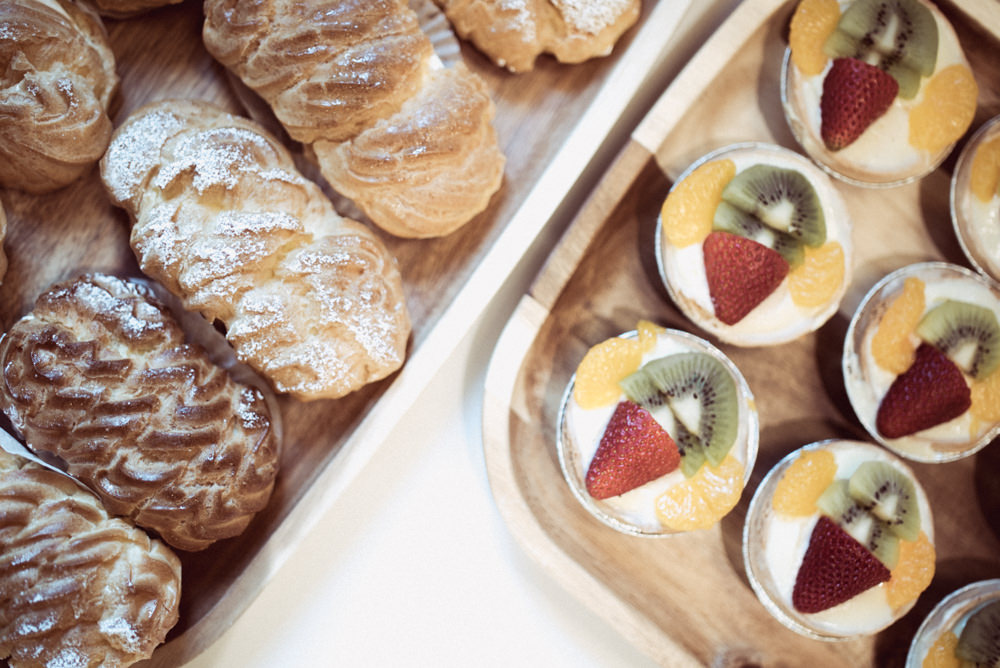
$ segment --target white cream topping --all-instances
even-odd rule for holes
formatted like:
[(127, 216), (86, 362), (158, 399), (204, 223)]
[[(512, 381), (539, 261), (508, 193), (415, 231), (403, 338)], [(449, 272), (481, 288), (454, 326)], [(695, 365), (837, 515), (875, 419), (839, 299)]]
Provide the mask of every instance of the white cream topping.
[[(791, 340), (818, 327), (836, 311), (846, 286), (846, 282), (829, 303), (817, 307), (803, 308), (793, 303), (786, 280), (769, 296), (735, 325), (726, 325), (713, 317), (696, 319), (690, 314), (697, 324), (724, 340), (742, 345), (767, 345)], [(756, 164), (765, 164), (798, 171), (807, 177), (819, 197), (825, 219), (827, 241), (837, 241), (844, 250), (846, 266), (845, 277), (849, 276), (852, 256), (851, 223), (846, 204), (827, 176), (803, 157), (793, 152), (775, 147), (744, 147), (716, 156), (712, 160), (731, 159), (738, 173)], [(699, 243), (680, 248), (672, 246), (663, 237), (661, 245), (664, 272), (672, 290), (679, 294), (682, 300), (690, 300), (707, 314), (714, 313), (705, 272), (703, 244)]]
[[(831, 59), (822, 73), (811, 77), (804, 77), (793, 64), (788, 69), (789, 85), (785, 92), (790, 113), (790, 122), (798, 126), (797, 138), (807, 152), (837, 171), (851, 178), (863, 181), (893, 181), (924, 173), (934, 168), (944, 156), (916, 149), (909, 142), (909, 112), (922, 101), (928, 77), (922, 78), (920, 90), (912, 100), (904, 100), (898, 95), (886, 113), (869, 126), (859, 138), (848, 146), (835, 152), (827, 151), (821, 137), (821, 115), (820, 104), (824, 80), (832, 64)], [(925, 2), (935, 19), (939, 37), (935, 73), (953, 64), (968, 64), (953, 28), (939, 10)], [(840, 0), (841, 11), (851, 4), (850, 0)], [(944, 155), (951, 151), (949, 146)]]
[[(767, 499), (766, 534), (758, 538), (764, 543), (765, 564), (776, 588), (771, 595), (778, 596), (788, 610), (792, 610), (792, 594), (799, 567), (807, 549), (812, 531), (819, 518), (818, 514), (805, 517), (790, 517), (773, 512)], [(886, 588), (884, 582), (836, 606), (820, 612), (800, 615), (800, 620), (825, 633), (844, 636), (871, 633), (894, 621), (894, 614), (886, 598)], [(865, 461), (878, 460), (890, 463), (912, 478), (912, 473), (885, 452), (872, 446), (863, 446), (845, 441), (839, 441), (822, 448), (832, 451), (837, 465), (836, 479), (847, 478)], [(933, 543), (933, 523), (929, 503), (919, 483), (914, 478), (921, 517), (921, 529)]]
[(1000, 193), (994, 192), (990, 199), (983, 200), (971, 192), (970, 181), (974, 157), (979, 148), (1000, 135), (1000, 115), (991, 120), (979, 130), (964, 151), (957, 166), (951, 193), (954, 220), (960, 240), (973, 263), (980, 267), (996, 279), (1000, 281)]

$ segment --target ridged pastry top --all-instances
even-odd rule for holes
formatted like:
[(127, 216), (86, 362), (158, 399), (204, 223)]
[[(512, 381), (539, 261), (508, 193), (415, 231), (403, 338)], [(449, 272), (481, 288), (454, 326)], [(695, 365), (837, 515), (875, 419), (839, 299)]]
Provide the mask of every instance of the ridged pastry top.
[(64, 476), (0, 451), (0, 657), (7, 657), (11, 668), (35, 666), (117, 668), (148, 658), (178, 620), (182, 568), (177, 557), (161, 543), (122, 520), (111, 518), (95, 497)]
[(267, 102), (293, 139), (312, 145), (324, 176), (337, 191), (353, 200), (375, 224), (400, 237), (433, 237), (449, 233), (481, 212), (501, 185), (505, 160), (492, 124), (495, 108), (484, 83), (462, 65), (445, 73), (407, 0), (206, 0), (204, 38), (207, 49)]
[(444, 10), (459, 35), (471, 41), (498, 64), (516, 72), (531, 71), (538, 54), (551, 53), (561, 62), (578, 63), (593, 57), (607, 55), (620, 37), (639, 17), (641, 0), (434, 0)]
[(144, 272), (161, 282), (190, 308), (226, 325), (226, 335), (240, 359), (269, 379), (277, 390), (304, 399), (339, 397), (391, 373), (403, 363), (410, 327), (398, 267), (381, 242), (362, 224), (339, 216), (317, 186), (298, 173), (288, 152), (259, 126), (204, 103), (165, 100), (138, 110), (117, 130), (102, 164), (102, 176), (113, 201), (127, 209), (133, 219), (131, 242)]
[(211, 362), (200, 346), (186, 344), (180, 327), (163, 305), (138, 284), (103, 275), (91, 275), (56, 285), (38, 298), (33, 311), (13, 325), (0, 344), (0, 405), (31, 451), (53, 454), (65, 462), (67, 472), (95, 491), (112, 514), (130, 517), (136, 524), (154, 530), (170, 545), (185, 550), (203, 549), (214, 541), (240, 534), (269, 500), (279, 463), (279, 444), (264, 397), (258, 389), (235, 383), (225, 370)]
[(307, 144), (321, 139), (346, 141), (377, 121), (396, 112), (418, 89), (427, 71), (433, 51), (413, 12), (404, 10), (406, 0), (353, 0), (317, 2), (275, 0), (209, 0), (205, 5), (204, 41), (210, 53), (267, 101), (292, 138)]
[(6, 0), (0, 4), (0, 185), (36, 193), (47, 192), (68, 184), (97, 162), (108, 145), (113, 126), (106, 112), (118, 83), (114, 58), (98, 15), (86, 5), (65, 0)]

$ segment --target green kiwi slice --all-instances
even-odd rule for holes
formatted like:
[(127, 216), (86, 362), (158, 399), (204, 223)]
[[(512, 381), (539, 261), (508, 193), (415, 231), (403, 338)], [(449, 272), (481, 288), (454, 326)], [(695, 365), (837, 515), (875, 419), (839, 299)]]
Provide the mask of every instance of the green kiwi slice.
[(826, 230), (824, 214), (817, 194), (807, 178), (797, 170), (780, 168), (758, 163), (738, 173), (723, 190), (722, 200), (749, 214), (764, 224), (809, 246), (818, 247), (826, 241)]
[(713, 229), (733, 233), (750, 239), (775, 250), (782, 255), (792, 268), (797, 267), (804, 261), (804, 250), (802, 244), (793, 237), (768, 226), (749, 213), (732, 205), (725, 201), (721, 201), (714, 214)]
[(946, 300), (926, 313), (917, 325), (916, 332), (919, 337), (939, 349), (968, 374), (978, 380), (988, 377), (1000, 364), (1000, 324), (994, 311), (982, 306), (956, 300)]
[(931, 10), (917, 0), (856, 0), (843, 13), (836, 29), (824, 45), (827, 55), (833, 57), (854, 57), (877, 66), (896, 78), (900, 86), (899, 96), (910, 100), (917, 94), (922, 77), (930, 76), (935, 71), (939, 37), (937, 25)]
[(969, 618), (960, 634), (955, 650), (955, 656), (963, 661), (963, 666), (984, 666), (988, 668), (995, 668), (1000, 667), (1000, 601), (995, 601), (987, 604), (973, 613)]
[(911, 541), (919, 537), (921, 524), (920, 511), (914, 483), (909, 477), (889, 463), (878, 461), (868, 461), (861, 464), (849, 479), (848, 492), (858, 505), (878, 518), (895, 534), (901, 539)]
[[(739, 409), (735, 382), (728, 370), (720, 361), (706, 353), (691, 352), (671, 355), (647, 362), (642, 369), (659, 389), (677, 421), (679, 434), (685, 431), (696, 437), (702, 446), (706, 459), (714, 466), (720, 464), (733, 446), (738, 432)], [(681, 448), (680, 438), (689, 438), (674, 436)]]
[(816, 503), (821, 512), (831, 519), (864, 546), (890, 570), (895, 566), (899, 557), (899, 537), (882, 521), (859, 504), (849, 492), (849, 482), (845, 479), (837, 479), (821, 494)]

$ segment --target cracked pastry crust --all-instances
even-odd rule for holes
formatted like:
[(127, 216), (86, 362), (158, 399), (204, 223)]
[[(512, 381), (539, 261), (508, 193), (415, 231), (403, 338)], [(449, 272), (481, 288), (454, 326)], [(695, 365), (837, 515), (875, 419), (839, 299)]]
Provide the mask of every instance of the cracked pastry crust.
[(638, 20), (641, 0), (434, 0), (444, 11), (459, 36), (470, 41), (497, 64), (515, 72), (525, 72), (533, 69), (536, 58), (543, 53), (551, 53), (562, 63), (579, 63), (591, 58), (609, 55), (620, 36)]
[(12, 668), (42, 666), (121, 667), (148, 658), (178, 620), (182, 570), (179, 559), (169, 548), (123, 520), (110, 517), (97, 498), (66, 477), (0, 450), (0, 593), (0, 658), (7, 658)]
[(0, 185), (33, 193), (45, 193), (69, 184), (94, 165), (106, 149), (113, 128), (107, 110), (118, 83), (114, 57), (99, 17), (88, 5), (67, 0), (6, 0), (0, 4)]
[(96, 493), (109, 511), (157, 532), (172, 547), (199, 551), (217, 540), (240, 534), (269, 500), (279, 464), (280, 446), (266, 401), (260, 390), (234, 382), (226, 371), (212, 362), (200, 346), (185, 343), (183, 331), (169, 312), (142, 285), (109, 276), (93, 274), (58, 284), (39, 297), (32, 312), (15, 323), (0, 344), (0, 406), (28, 447), (39, 455), (52, 455), (65, 463), (65, 470)]
[(461, 64), (445, 69), (435, 55), (429, 37), (422, 32), (416, 14), (405, 0), (208, 0), (205, 4), (204, 42), (210, 53), (264, 99), (293, 139), (312, 146), (323, 174), (335, 190), (352, 199), (373, 222), (396, 236), (417, 238), (449, 234), (483, 211), (501, 184), (505, 162), (492, 122), (496, 110), (483, 81)]
[(298, 173), (286, 148), (255, 123), (202, 102), (175, 100), (154, 103), (134, 112), (116, 132), (101, 164), (103, 181), (113, 201), (127, 210), (133, 220), (131, 243), (143, 271), (166, 286), (188, 309), (201, 312), (209, 321), (221, 321), (238, 358), (270, 380), (276, 390), (303, 400), (339, 397), (386, 376), (402, 366), (410, 328), (400, 275), (394, 259), (378, 238), (361, 223), (339, 216), (318, 186)]

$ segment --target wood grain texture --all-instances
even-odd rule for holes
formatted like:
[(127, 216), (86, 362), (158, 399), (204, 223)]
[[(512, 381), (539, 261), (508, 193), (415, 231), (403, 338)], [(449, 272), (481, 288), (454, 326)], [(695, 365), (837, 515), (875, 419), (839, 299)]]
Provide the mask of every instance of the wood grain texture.
[[(754, 595), (744, 574), (741, 535), (750, 498), (766, 472), (793, 448), (824, 438), (870, 439), (851, 411), (840, 370), (842, 344), (851, 315), (864, 293), (886, 272), (918, 260), (943, 259), (967, 265), (952, 231), (947, 204), (953, 158), (921, 182), (889, 190), (869, 190), (838, 183), (855, 223), (856, 260), (852, 284), (839, 312), (815, 333), (779, 347), (750, 349), (719, 345), (742, 370), (756, 396), (761, 419), (760, 450), (752, 478), (737, 508), (714, 529), (665, 539), (646, 539), (622, 535), (596, 521), (578, 504), (562, 478), (556, 453), (555, 424), (562, 392), (588, 346), (632, 328), (641, 317), (704, 336), (670, 301), (657, 272), (653, 244), (656, 216), (673, 179), (698, 156), (731, 141), (766, 141), (797, 149), (779, 108), (779, 70), (793, 1), (746, 0), (711, 40), (663, 94), (572, 222), (506, 326), (489, 367), (484, 404), (484, 445), (491, 484), (498, 506), (519, 543), (558, 581), (641, 649), (664, 665), (861, 666), (902, 666), (911, 637), (934, 604), (959, 585), (1000, 575), (1000, 492), (994, 477), (1000, 468), (1000, 446), (994, 444), (972, 457), (945, 465), (913, 464), (934, 508), (938, 555), (936, 576), (913, 610), (895, 625), (875, 636), (834, 643), (805, 639), (772, 620)], [(989, 19), (992, 0), (952, 2), (937, 2), (956, 26), (981, 86), (980, 105), (972, 130), (999, 112), (1000, 64), (996, 58), (1000, 26)]]
[[(662, 48), (686, 2), (647, 4), (639, 24), (625, 35), (611, 56), (570, 67), (542, 57), (532, 74), (517, 76), (495, 67), (468, 45), (461, 48), (467, 65), (484, 78), (497, 105), (496, 128), (508, 160), (504, 183), (487, 210), (457, 232), (441, 239), (414, 241), (391, 237), (376, 230), (399, 262), (413, 325), (407, 361), (400, 373), (342, 399), (302, 403), (286, 398), (279, 400), (286, 428), (282, 466), (271, 502), (240, 538), (228, 540), (197, 554), (183, 554), (182, 619), (148, 665), (178, 666), (197, 654), (227, 628), (266, 583), (302, 535), (344, 491), (451, 350), (451, 344), (469, 328), (586, 165), (613, 119), (604, 118), (594, 102), (604, 99), (616, 110), (645, 80), (647, 67)], [(53, 283), (91, 270), (135, 277), (140, 274), (128, 242), (129, 224), (124, 213), (110, 205), (95, 166), (83, 179), (50, 195), (38, 197), (0, 189), (0, 194), (10, 222), (6, 248), (11, 265), (0, 291), (0, 322), (5, 330), (31, 308), (36, 296)], [(224, 69), (212, 60), (201, 44), (201, 3), (189, 1), (130, 19), (106, 21), (122, 84), (111, 109), (117, 127), (131, 111), (148, 102), (168, 98), (195, 98), (214, 102), (232, 113), (245, 113)], [(566, 171), (558, 185), (531, 197), (539, 181), (556, 182), (560, 160)], [(289, 145), (304, 170), (316, 179), (298, 145)], [(612, 77), (618, 66), (633, 63), (627, 76)], [(576, 132), (578, 121), (592, 117), (587, 133)], [(536, 215), (522, 209), (530, 198)], [(635, 41), (644, 46), (643, 54), (630, 48)], [(652, 17), (662, 25), (646, 25)]]

